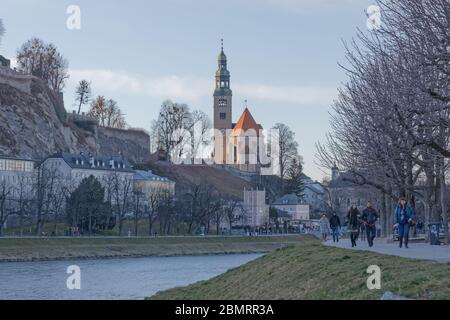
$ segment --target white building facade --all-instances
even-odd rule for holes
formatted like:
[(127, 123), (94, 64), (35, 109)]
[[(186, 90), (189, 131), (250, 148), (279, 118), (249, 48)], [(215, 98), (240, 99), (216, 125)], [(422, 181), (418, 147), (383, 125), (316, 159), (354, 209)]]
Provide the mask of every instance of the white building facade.
[(284, 212), (288, 214), (291, 222), (299, 222), (306, 221), (310, 220), (310, 206), (307, 204), (302, 204), (298, 197), (294, 194), (290, 194), (282, 197), (275, 201), (272, 205), (275, 208)]

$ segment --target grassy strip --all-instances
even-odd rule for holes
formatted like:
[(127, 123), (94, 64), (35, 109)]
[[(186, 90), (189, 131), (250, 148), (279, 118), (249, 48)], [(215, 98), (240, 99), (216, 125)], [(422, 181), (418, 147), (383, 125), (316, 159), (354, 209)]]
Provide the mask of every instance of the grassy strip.
[(79, 259), (140, 256), (165, 256), (188, 255), (224, 254), (233, 253), (253, 253), (268, 252), (284, 246), (297, 243), (301, 241), (316, 241), (312, 237), (298, 236), (273, 236), (269, 237), (259, 236), (257, 237), (172, 237), (148, 238), (13, 238), (0, 238), (0, 262), (48, 260)]
[[(327, 247), (317, 243), (306, 242), (302, 245), (293, 245), (277, 250), (237, 268), (231, 270), (210, 280), (199, 282), (189, 286), (171, 289), (154, 295), (151, 299), (267, 299), (379, 299), (384, 291), (391, 291), (403, 296), (419, 299), (450, 299), (450, 263), (438, 263), (415, 260), (369, 252)], [(381, 290), (368, 290), (366, 283), (369, 275), (365, 272), (370, 265), (378, 265), (381, 269)]]

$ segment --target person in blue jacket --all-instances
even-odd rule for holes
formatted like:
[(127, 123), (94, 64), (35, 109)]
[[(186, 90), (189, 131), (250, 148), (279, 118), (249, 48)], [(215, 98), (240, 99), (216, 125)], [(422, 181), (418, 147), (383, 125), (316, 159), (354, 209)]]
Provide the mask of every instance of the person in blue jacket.
[(411, 226), (415, 215), (414, 211), (411, 207), (407, 205), (407, 202), (405, 198), (401, 197), (399, 200), (399, 203), (395, 210), (394, 217), (395, 221), (394, 222), (394, 227), (397, 227), (399, 232), (399, 247), (401, 248), (403, 244), (404, 239), (405, 248), (408, 248), (409, 232)]

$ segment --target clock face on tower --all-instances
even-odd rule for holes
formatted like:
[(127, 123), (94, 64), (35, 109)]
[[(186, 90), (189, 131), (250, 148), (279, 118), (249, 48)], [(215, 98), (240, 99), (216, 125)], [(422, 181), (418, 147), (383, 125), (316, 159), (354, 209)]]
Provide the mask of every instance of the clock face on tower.
[(228, 106), (227, 105), (227, 99), (225, 98), (219, 98), (218, 101), (218, 105), (222, 107)]

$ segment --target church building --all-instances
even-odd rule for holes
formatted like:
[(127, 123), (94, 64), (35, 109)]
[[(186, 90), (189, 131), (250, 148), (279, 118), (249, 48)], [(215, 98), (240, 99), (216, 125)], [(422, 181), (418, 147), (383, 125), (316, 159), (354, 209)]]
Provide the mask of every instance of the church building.
[(235, 124), (232, 120), (232, 91), (230, 87), (230, 73), (227, 67), (227, 58), (224, 52), (223, 43), (218, 58), (218, 68), (215, 75), (214, 107), (214, 119), (213, 123), (215, 131), (214, 136), (214, 148), (213, 157), (216, 164), (223, 164), (231, 166), (243, 171), (254, 172), (258, 172), (260, 167), (260, 161), (259, 152), (263, 147), (263, 127), (255, 121), (247, 106)]

